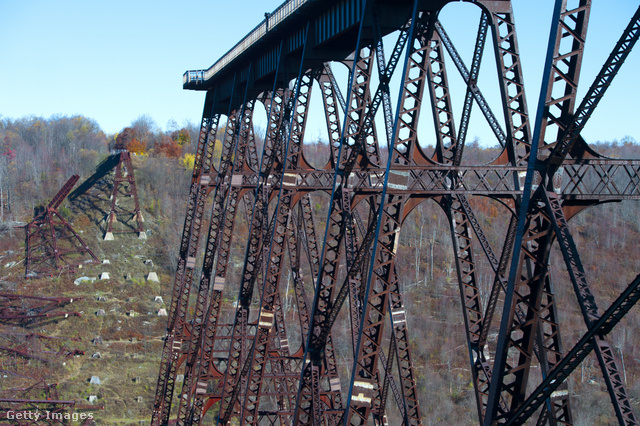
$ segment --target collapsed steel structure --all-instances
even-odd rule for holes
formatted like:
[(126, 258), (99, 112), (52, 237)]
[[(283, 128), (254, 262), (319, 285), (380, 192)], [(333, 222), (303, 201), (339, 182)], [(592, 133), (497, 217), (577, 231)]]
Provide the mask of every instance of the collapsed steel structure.
[[(217, 404), (217, 423), (280, 424), (385, 424), (391, 404), (404, 424), (422, 424), (405, 310), (396, 264), (399, 231), (408, 213), (425, 199), (436, 200), (445, 211), (451, 231), (479, 423), (520, 424), (536, 413), (539, 424), (573, 424), (570, 397), (565, 379), (591, 351), (596, 354), (619, 423), (638, 424), (606, 336), (640, 298), (639, 275), (606, 310), (599, 309), (566, 221), (584, 209), (604, 202), (640, 198), (640, 160), (609, 159), (592, 150), (580, 133), (640, 35), (640, 9), (636, 12), (581, 102), (576, 96), (591, 4), (590, 0), (556, 0), (540, 99), (534, 121), (530, 118), (511, 1), (471, 1), (481, 12), (473, 58), (467, 68), (437, 17), (447, 1), (420, 0), (290, 0), (277, 9), (210, 69), (184, 73), (184, 88), (207, 91), (151, 424), (168, 424), (173, 409), (178, 424), (201, 424), (209, 409)], [(588, 331), (572, 349), (564, 350), (548, 259), (552, 243), (559, 246)], [(313, 84), (321, 88), (331, 152), (327, 166), (314, 169), (304, 157), (303, 142)], [(503, 150), (490, 165), (466, 164), (463, 154), (472, 104), (477, 104)], [(229, 256), (239, 209), (245, 205), (249, 231), (233, 321), (225, 324), (221, 311), (228, 288)], [(492, 247), (468, 201), (473, 195), (496, 199), (510, 211), (503, 247)], [(484, 46), (493, 43), (503, 110), (493, 112), (477, 84)], [(333, 340), (339, 311), (344, 306), (351, 321), (353, 362), (348, 377), (340, 377)], [(301, 348), (290, 348), (283, 304), (282, 271), (290, 271), (302, 343)], [(454, 120), (444, 57), (448, 53), (467, 86), (461, 120)], [(487, 304), (481, 303), (473, 241), (480, 245), (495, 274)], [(431, 108), (435, 130), (435, 153), (427, 156), (417, 141), (421, 109)], [(309, 195), (319, 190), (331, 195), (324, 236), (319, 236)], [(269, 119), (261, 156), (253, 133), (252, 112), (259, 101), (264, 105)], [(348, 93), (342, 94), (330, 63), (345, 63), (349, 69)], [(207, 238), (201, 241), (206, 203), (213, 205)], [(394, 49), (387, 58), (382, 38), (395, 37)], [(390, 86), (397, 79), (400, 85), (398, 102), (392, 102)], [(541, 367), (542, 376), (531, 390), (533, 365)], [(306, 255), (311, 276), (302, 273), (302, 255)], [(213, 159), (215, 144), (222, 143), (221, 159)], [(220, 142), (215, 140), (225, 117), (227, 122)], [(487, 346), (489, 333), (498, 334), (497, 343)], [(176, 386), (179, 371), (185, 375), (181, 389)]]
[(34, 218), (26, 227), (26, 243), (25, 276), (28, 278), (32, 276), (66, 268), (74, 268), (77, 264), (78, 257), (86, 254), (90, 255), (93, 261), (98, 260), (88, 246), (74, 230), (72, 226), (63, 218), (57, 210), (79, 179), (79, 175), (73, 175), (63, 186), (53, 198), (48, 205), (36, 213)]
[[(58, 336), (53, 337), (37, 333), (23, 333), (7, 331), (0, 331), (0, 351), (19, 356), (25, 359), (34, 359), (46, 363), (50, 363), (52, 359), (59, 358), (71, 358), (69, 357), (84, 355), (84, 351), (77, 349), (69, 350), (65, 340), (79, 341), (79, 338), (67, 338)], [(75, 315), (80, 317), (80, 314)]]
[[(83, 350), (68, 348), (67, 341), (77, 341), (81, 339), (46, 335), (27, 331), (28, 328), (40, 327), (49, 322), (80, 315), (78, 312), (60, 312), (59, 309), (73, 302), (73, 298), (59, 297), (44, 297), (9, 294), (0, 294), (0, 324), (6, 325), (0, 331), (0, 361), (2, 365), (3, 385), (0, 391), (0, 419), (7, 424), (27, 425), (34, 424), (67, 424), (73, 410), (103, 408), (95, 405), (78, 404), (74, 401), (63, 400), (59, 397), (57, 383), (50, 383), (45, 377), (50, 367), (64, 362), (67, 358), (84, 355)], [(17, 372), (22, 369), (23, 375)]]
[(37, 326), (56, 318), (81, 317), (80, 313), (76, 311), (58, 311), (75, 301), (83, 300), (82, 298), (62, 297), (47, 297), (2, 293), (0, 296), (0, 323), (19, 326), (27, 328)]

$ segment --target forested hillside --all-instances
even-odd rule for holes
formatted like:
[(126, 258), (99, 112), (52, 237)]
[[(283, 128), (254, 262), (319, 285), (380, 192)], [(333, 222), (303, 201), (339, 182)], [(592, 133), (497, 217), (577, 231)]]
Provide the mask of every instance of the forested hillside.
[[(143, 242), (134, 235), (121, 235), (114, 242), (102, 241), (105, 223), (104, 208), (109, 202), (109, 181), (93, 189), (91, 204), (86, 199), (66, 200), (60, 210), (101, 260), (110, 259), (110, 264), (87, 265), (80, 272), (24, 281), (24, 229), (16, 226), (31, 221), (36, 207), (49, 201), (72, 174), (79, 174), (82, 183), (108, 155), (117, 135), (103, 133), (98, 123), (82, 116), (0, 120), (0, 292), (77, 296), (84, 298), (75, 309), (83, 310), (82, 317), (47, 323), (30, 331), (83, 339), (75, 343), (86, 354), (60, 363), (48, 363), (46, 370), (39, 361), (21, 362), (0, 353), (3, 370), (17, 369), (25, 376), (31, 376), (36, 368), (58, 382), (63, 397), (86, 402), (93, 394), (104, 407), (98, 414), (100, 424), (123, 424), (125, 418), (147, 421), (150, 417), (166, 318), (156, 314), (169, 302), (199, 128), (195, 124), (174, 125), (163, 131), (148, 117), (142, 116), (120, 132), (134, 156), (134, 166), (147, 237)], [(477, 420), (450, 231), (446, 216), (436, 202), (424, 201), (409, 214), (403, 226), (398, 250), (400, 278), (406, 301), (422, 411), (429, 424), (470, 424)], [(640, 257), (636, 256), (640, 232), (638, 201), (598, 205), (579, 214), (568, 223), (581, 251), (601, 311), (640, 271)], [(590, 356), (569, 380), (576, 424), (610, 424), (614, 419), (596, 359)], [(610, 336), (621, 359), (629, 392), (636, 411), (640, 410), (640, 361), (639, 357), (640, 309), (636, 306)], [(492, 245), (498, 253), (504, 241), (506, 207), (488, 198), (476, 197), (469, 200)], [(561, 319), (573, 333), (561, 336), (566, 349), (574, 345), (585, 329), (569, 282), (559, 277), (554, 286), (562, 307)], [(238, 281), (242, 266), (247, 228), (246, 215), (238, 214), (228, 280)], [(595, 144), (596, 150), (609, 157), (640, 158), (640, 147), (633, 139)], [(482, 148), (476, 140), (465, 148), (466, 162), (487, 163), (500, 153), (496, 148)], [(493, 282), (493, 271), (478, 245), (476, 252), (478, 272), (485, 300)], [(344, 336), (335, 336), (340, 368), (349, 370), (349, 324), (344, 315)], [(321, 168), (328, 157), (326, 145), (317, 140), (305, 147), (305, 154), (310, 163)], [(321, 226), (325, 222), (328, 194), (312, 194), (315, 217)], [(566, 276), (561, 254), (556, 250), (550, 258), (553, 276)], [(78, 284), (73, 283), (80, 275), (97, 276), (106, 271), (111, 272), (110, 280)], [(225, 296), (227, 318), (231, 317), (234, 293)], [(159, 284), (144, 280), (150, 271), (159, 273)], [(89, 384), (88, 378), (100, 375), (101, 385)], [(0, 394), (14, 385), (0, 381)], [(292, 301), (288, 290), (283, 297), (286, 307)], [(0, 324), (1, 332), (16, 331)], [(490, 344), (495, 344), (495, 336), (490, 336)], [(101, 358), (91, 357), (99, 351)]]
[[(96, 122), (81, 116), (69, 117), (0, 119), (0, 192), (2, 196), (0, 222), (0, 293), (72, 298), (75, 302), (54, 310), (71, 312), (70, 316), (31, 322), (25, 326), (6, 321), (0, 324), (0, 348), (23, 348), (28, 357), (0, 349), (0, 370), (6, 372), (0, 382), (0, 398), (53, 399), (72, 400), (89, 406), (83, 413), (92, 413), (98, 424), (134, 424), (150, 418), (166, 321), (161, 311), (168, 309), (174, 267), (185, 210), (185, 196), (193, 163), (191, 139), (197, 139), (199, 129), (190, 124), (161, 131), (151, 119), (143, 116), (117, 134), (105, 134)], [(137, 234), (118, 234), (113, 241), (103, 241), (113, 182), (113, 171), (73, 201), (68, 197), (58, 210), (99, 259), (99, 263), (85, 263), (89, 256), (76, 258), (82, 267), (70, 273), (56, 273), (25, 279), (25, 230), (22, 226), (32, 220), (36, 209), (47, 204), (72, 174), (80, 174), (78, 187), (95, 173), (97, 166), (107, 159), (116, 138), (125, 141), (133, 154), (133, 162), (147, 240), (139, 240)], [(158, 274), (159, 282), (147, 280), (151, 272)], [(41, 383), (56, 384), (55, 389), (43, 389)], [(100, 379), (100, 384), (89, 383), (94, 376)], [(33, 342), (29, 336), (40, 336)]]

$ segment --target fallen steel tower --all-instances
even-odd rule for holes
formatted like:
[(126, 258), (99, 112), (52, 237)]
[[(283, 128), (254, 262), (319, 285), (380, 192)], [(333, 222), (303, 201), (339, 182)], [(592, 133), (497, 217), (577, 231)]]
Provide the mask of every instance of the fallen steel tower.
[(33, 275), (46, 273), (67, 268), (75, 268), (83, 255), (88, 254), (94, 262), (98, 260), (88, 246), (76, 232), (73, 228), (60, 214), (57, 210), (79, 179), (79, 175), (73, 175), (53, 198), (48, 205), (36, 214), (34, 218), (26, 227), (26, 249), (25, 274), (27, 278)]
[[(556, 1), (539, 103), (534, 122), (529, 113), (511, 1), (473, 1), (480, 15), (472, 61), (467, 67), (437, 17), (449, 1), (405, 0), (292, 0), (283, 4), (209, 69), (185, 72), (184, 89), (207, 91), (151, 424), (167, 425), (174, 414), (178, 424), (200, 424), (214, 417), (219, 424), (386, 424), (391, 405), (405, 425), (423, 424), (405, 307), (396, 264), (400, 230), (407, 215), (424, 200), (434, 200), (444, 209), (451, 233), (479, 423), (521, 424), (535, 414), (540, 424), (573, 424), (570, 397), (565, 380), (589, 353), (595, 352), (619, 424), (638, 424), (607, 336), (640, 297), (640, 275), (608, 306), (599, 309), (567, 221), (585, 208), (606, 202), (640, 198), (640, 160), (607, 159), (590, 147), (580, 133), (640, 35), (640, 9), (636, 12), (582, 101), (576, 96), (591, 4), (590, 0)], [(556, 298), (549, 268), (550, 248), (559, 246), (587, 331), (574, 347), (563, 350)], [(305, 159), (303, 143), (313, 87), (320, 87), (330, 146), (330, 161), (316, 169)], [(469, 164), (463, 153), (473, 103), (478, 106), (502, 151), (490, 164)], [(489, 197), (503, 204), (509, 213), (504, 219), (505, 240), (502, 247), (492, 247), (468, 200), (475, 196)], [(502, 108), (493, 112), (477, 83), (486, 43), (494, 51)], [(229, 290), (229, 256), (240, 215), (246, 216), (248, 231), (239, 287)], [(348, 378), (340, 375), (334, 343), (342, 307), (350, 320), (352, 358)], [(466, 85), (461, 118), (454, 117), (444, 55), (449, 55)], [(493, 284), (485, 304), (481, 298), (473, 244), (479, 245), (493, 271)], [(325, 192), (330, 199), (324, 236), (309, 199), (314, 192)], [(269, 118), (262, 147), (253, 134), (253, 111), (262, 102)], [(300, 347), (290, 347), (292, 324), (285, 320), (284, 300), (290, 293), (295, 301), (296, 333), (302, 336)], [(333, 68), (342, 63), (348, 67), (347, 93), (343, 94)], [(207, 238), (201, 242), (206, 203), (213, 205)], [(435, 134), (419, 135), (418, 123), (432, 118)], [(224, 297), (235, 299), (232, 318), (223, 316)], [(417, 139), (435, 144), (433, 154), (427, 154)], [(285, 294), (283, 275), (291, 277), (292, 292)], [(220, 158), (213, 158), (217, 142), (222, 144)], [(179, 371), (185, 376), (181, 387), (176, 386)], [(496, 343), (487, 344), (491, 333), (498, 335)], [(542, 375), (531, 374), (532, 367), (541, 368)]]

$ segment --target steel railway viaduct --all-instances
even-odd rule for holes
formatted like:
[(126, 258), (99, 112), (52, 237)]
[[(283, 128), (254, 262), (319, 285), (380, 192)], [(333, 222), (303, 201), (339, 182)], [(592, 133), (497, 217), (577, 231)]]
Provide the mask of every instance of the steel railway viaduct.
[[(621, 19), (621, 37), (582, 100), (576, 97), (591, 6), (591, 0), (556, 0), (540, 94), (533, 114), (525, 92), (511, 0), (474, 0), (480, 16), (473, 55), (467, 67), (437, 17), (447, 0), (291, 0), (284, 3), (209, 69), (185, 72), (184, 89), (206, 91), (206, 96), (151, 424), (207, 424), (214, 419), (220, 424), (386, 424), (389, 413), (407, 425), (422, 424), (407, 318), (396, 263), (399, 232), (408, 213), (426, 198), (436, 201), (445, 212), (452, 237), (471, 374), (480, 424), (572, 424), (571, 397), (565, 380), (589, 353), (595, 352), (619, 424), (638, 424), (607, 335), (640, 298), (640, 276), (631, 282), (612, 303), (598, 304), (567, 221), (585, 208), (606, 202), (640, 198), (640, 160), (608, 159), (592, 149), (580, 134), (640, 35), (640, 13)], [(587, 332), (571, 349), (563, 348), (553, 283), (548, 266), (551, 245), (559, 247)], [(331, 153), (325, 167), (313, 168), (305, 158), (303, 142), (313, 87), (321, 92)], [(463, 153), (473, 104), (503, 149), (490, 164), (469, 164)], [(490, 197), (505, 206), (503, 245), (492, 247), (468, 200), (476, 196)], [(227, 276), (235, 223), (242, 214), (249, 225), (239, 289), (230, 285)], [(483, 60), (495, 62), (501, 107), (492, 109), (477, 83), (483, 51), (496, 52)], [(337, 366), (334, 339), (341, 308), (352, 330), (348, 378)], [(282, 275), (291, 276), (300, 347), (288, 346), (294, 325), (284, 320)], [(462, 114), (454, 117), (447, 75), (458, 72), (466, 85)], [(477, 256), (486, 257), (494, 273), (490, 294), (481, 300), (476, 268)], [(263, 144), (254, 137), (252, 115), (258, 102), (265, 106), (268, 122)], [(325, 222), (314, 216), (309, 196), (321, 190), (330, 198)], [(222, 320), (223, 297), (236, 299), (232, 321)], [(433, 134), (418, 134), (420, 119), (433, 121)], [(334, 68), (347, 65), (348, 82), (335, 76)], [(445, 69), (445, 54), (450, 57), (456, 69)], [(430, 154), (419, 141), (436, 146)], [(205, 205), (212, 208), (210, 220), (205, 219)], [(491, 332), (498, 341), (487, 342)]]

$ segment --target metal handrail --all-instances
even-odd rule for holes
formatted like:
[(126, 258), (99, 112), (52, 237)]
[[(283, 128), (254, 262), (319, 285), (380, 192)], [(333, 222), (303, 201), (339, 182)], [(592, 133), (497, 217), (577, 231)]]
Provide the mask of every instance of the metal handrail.
[(269, 31), (277, 26), (303, 4), (312, 0), (287, 0), (270, 14), (265, 14), (265, 19), (258, 25), (246, 36), (225, 54), (208, 69), (204, 70), (196, 70), (186, 71), (183, 76), (183, 84), (191, 83), (200, 84), (211, 78), (222, 69), (239, 56)]

